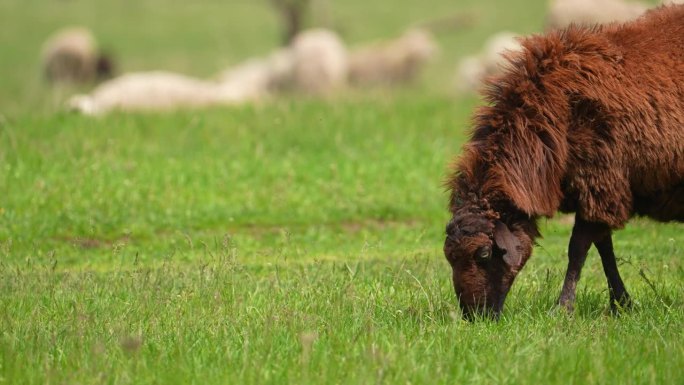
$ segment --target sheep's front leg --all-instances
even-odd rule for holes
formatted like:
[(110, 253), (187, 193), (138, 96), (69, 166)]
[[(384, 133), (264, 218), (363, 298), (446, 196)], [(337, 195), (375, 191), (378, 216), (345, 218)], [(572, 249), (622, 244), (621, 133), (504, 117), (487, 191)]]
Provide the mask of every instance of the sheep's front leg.
[(581, 220), (577, 215), (572, 233), (568, 249), (568, 266), (562, 290), (558, 302), (570, 312), (574, 310), (575, 295), (577, 283), (580, 278), (580, 274), (586, 258), (588, 251), (592, 244), (594, 239), (597, 226), (588, 222)]
[(608, 282), (610, 301), (610, 305), (613, 312), (622, 309), (631, 307), (631, 300), (622, 280), (619, 273), (613, 248), (612, 237), (609, 230), (608, 234), (600, 240), (594, 243), (600, 255), (604, 271)]

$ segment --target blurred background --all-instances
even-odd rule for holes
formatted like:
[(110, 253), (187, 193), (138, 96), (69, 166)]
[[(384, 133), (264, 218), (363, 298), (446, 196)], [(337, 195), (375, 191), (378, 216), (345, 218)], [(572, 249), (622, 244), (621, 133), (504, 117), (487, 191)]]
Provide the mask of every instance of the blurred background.
[[(69, 26), (82, 26), (90, 29), (99, 47), (114, 58), (116, 74), (135, 71), (166, 70), (201, 78), (208, 78), (230, 66), (254, 57), (264, 57), (282, 44), (287, 22), (276, 0), (33, 0), (0, 0), (0, 110), (5, 114), (36, 110), (51, 111), (59, 107), (61, 102), (49, 94), (42, 71), (41, 52), (46, 41), (56, 31)], [(433, 34), (440, 51), (428, 64), (421, 79), (421, 91), (452, 93), (453, 77), (459, 58), (478, 52), (489, 36), (504, 30), (524, 34), (543, 31), (547, 0), (431, 0), (427, 1), (405, 0), (379, 1), (355, 0), (309, 0), (301, 23), (303, 27), (323, 27), (335, 31), (348, 47), (352, 48), (382, 40), (395, 38), (411, 27), (423, 27)], [(79, 90), (89, 90), (93, 85), (86, 85)]]
[[(515, 37), (563, 27), (572, 22), (590, 24), (633, 19), (650, 7), (660, 4), (659, 0), (412, 0), (378, 1), (350, 0), (199, 0), (188, 2), (177, 0), (0, 0), (0, 112), (11, 114), (26, 111), (52, 111), (69, 108), (85, 111), (92, 109), (92, 99), (84, 109), (82, 101), (70, 102), (69, 95), (89, 92), (101, 81), (124, 74), (157, 71), (181, 77), (183, 91), (175, 91), (179, 86), (169, 86), (167, 78), (144, 79), (116, 85), (114, 95), (137, 93), (142, 99), (153, 98), (151, 89), (163, 83), (159, 92), (168, 93), (171, 88), (180, 95), (168, 105), (174, 108), (194, 104), (225, 104), (226, 100), (194, 103), (196, 88), (224, 85), (226, 77), (240, 86), (231, 85), (230, 105), (261, 100), (265, 95), (292, 96), (292, 92), (283, 92), (283, 67), (296, 74), (302, 60), (310, 64), (311, 58), (278, 55), (283, 47), (297, 52), (293, 39), (299, 32), (317, 28), (329, 31), (345, 50), (351, 87), (342, 87), (334, 93), (357, 96), (361, 92), (385, 96), (410, 91), (461, 97), (476, 95), (481, 77), (492, 75), (499, 65), (494, 58), (503, 50), (516, 50)], [(106, 77), (75, 82), (45, 81), (50, 61), (74, 44), (74, 36), (65, 37), (64, 30), (79, 26), (81, 34), (93, 56), (106, 55)], [(317, 96), (333, 92), (298, 92), (311, 90), (288, 78), (289, 91)], [(325, 56), (313, 42), (303, 44), (311, 57)], [(411, 73), (390, 77), (383, 75), (403, 65)], [(409, 41), (408, 33), (417, 30), (424, 34), (423, 42)], [(315, 68), (303, 71), (316, 84)], [(120, 108), (121, 103), (111, 101), (104, 110)], [(281, 71), (274, 87), (273, 72), (274, 65)], [(245, 81), (245, 77), (258, 78), (262, 84), (255, 87), (253, 80)]]

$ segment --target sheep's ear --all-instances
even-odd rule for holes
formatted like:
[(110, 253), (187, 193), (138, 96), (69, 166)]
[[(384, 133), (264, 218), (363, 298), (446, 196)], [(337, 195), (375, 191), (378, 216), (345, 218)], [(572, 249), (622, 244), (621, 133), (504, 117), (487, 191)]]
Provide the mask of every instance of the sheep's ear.
[(509, 229), (507, 225), (500, 221), (496, 221), (494, 232), (494, 240), (497, 247), (504, 252), (503, 259), (510, 267), (518, 267), (522, 261), (522, 255), (520, 251), (520, 241)]

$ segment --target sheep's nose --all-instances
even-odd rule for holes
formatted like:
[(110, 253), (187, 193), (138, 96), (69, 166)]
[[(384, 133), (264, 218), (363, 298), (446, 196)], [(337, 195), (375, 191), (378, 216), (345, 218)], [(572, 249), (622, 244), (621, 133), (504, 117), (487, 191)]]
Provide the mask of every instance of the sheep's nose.
[(484, 318), (488, 318), (498, 322), (501, 314), (501, 309), (485, 307), (462, 305), (461, 307), (463, 319), (467, 321), (472, 322)]

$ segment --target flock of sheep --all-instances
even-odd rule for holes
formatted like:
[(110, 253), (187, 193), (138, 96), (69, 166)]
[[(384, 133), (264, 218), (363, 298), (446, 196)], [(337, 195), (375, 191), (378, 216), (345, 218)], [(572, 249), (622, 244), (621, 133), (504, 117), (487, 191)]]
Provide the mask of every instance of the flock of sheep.
[[(199, 79), (181, 74), (164, 71), (138, 72), (125, 74), (102, 83), (89, 94), (73, 96), (68, 102), (69, 107), (84, 114), (99, 115), (114, 110), (132, 111), (149, 110), (163, 110), (214, 105), (232, 105), (258, 101), (283, 92), (293, 92), (316, 97), (326, 97), (349, 86), (363, 87), (407, 83), (416, 78), (424, 64), (436, 53), (436, 45), (430, 33), (419, 29), (411, 29), (395, 39), (348, 50), (341, 38), (335, 32), (324, 29), (311, 29), (300, 32), (289, 46), (277, 50), (261, 58), (253, 58), (227, 69), (211, 79)], [(98, 52), (91, 33), (81, 27), (60, 32), (48, 41), (44, 50), (44, 64), (47, 77), (54, 82), (92, 81), (97, 79), (99, 63), (103, 62), (102, 55)]]
[[(414, 28), (393, 39), (348, 50), (344, 42), (335, 32), (324, 29), (313, 29), (300, 32), (287, 47), (280, 48), (263, 57), (251, 59), (227, 69), (211, 79), (201, 79), (166, 71), (137, 72), (125, 74), (105, 81), (88, 94), (74, 96), (67, 101), (69, 108), (85, 114), (98, 115), (114, 110), (132, 111), (153, 110), (167, 110), (214, 105), (232, 105), (259, 101), (283, 93), (296, 93), (324, 98), (348, 87), (376, 87), (410, 83), (420, 75), (422, 68), (438, 53), (438, 47), (433, 37), (427, 30)], [(91, 32), (83, 28), (70, 28), (57, 33), (46, 42), (43, 51), (43, 62), (46, 78), (55, 83), (93, 83), (111, 76), (112, 64), (110, 59), (98, 51), (96, 41)], [(632, 20), (648, 9), (647, 5), (635, 1), (619, 0), (550, 0), (545, 27), (550, 30), (564, 27), (572, 23), (589, 24)], [(457, 90), (462, 93), (474, 93), (480, 89), (483, 80), (500, 72), (503, 66), (503, 52), (520, 50), (518, 35), (510, 32), (501, 32), (489, 38), (480, 54), (464, 58), (458, 66), (456, 73)], [(664, 3), (682, 2), (665, 0)]]

